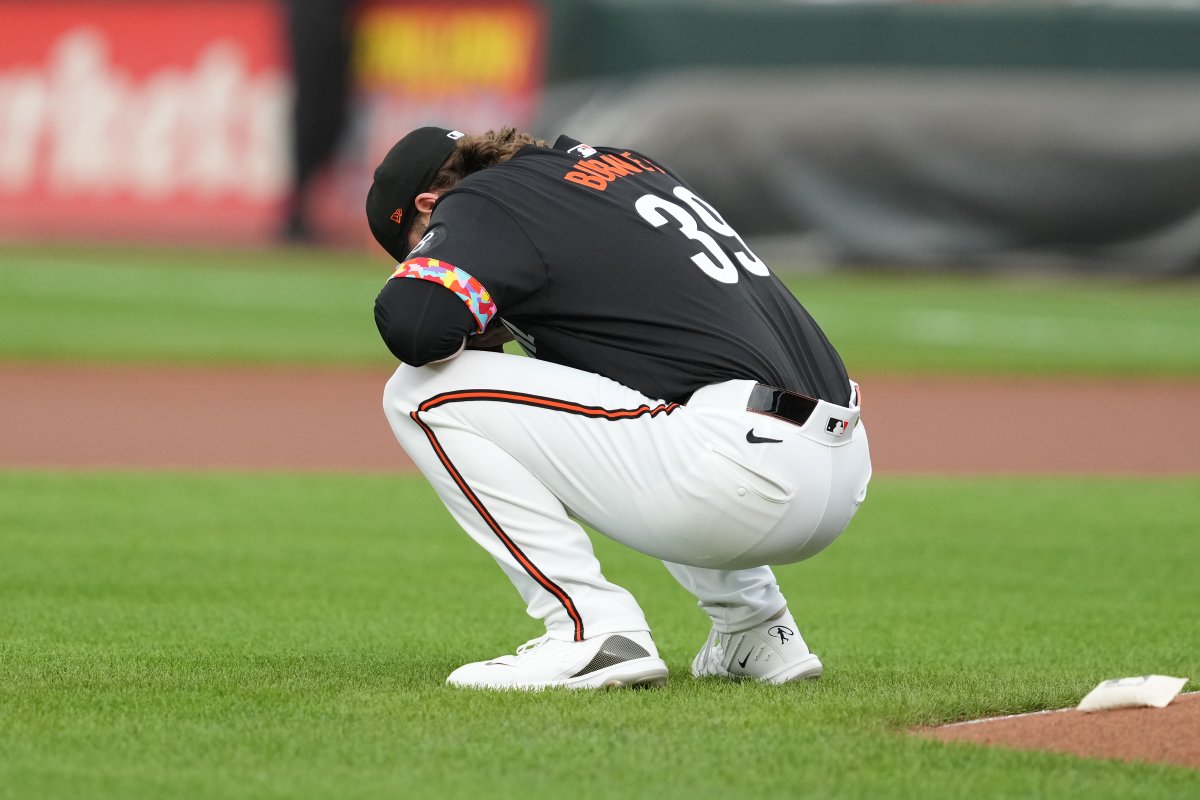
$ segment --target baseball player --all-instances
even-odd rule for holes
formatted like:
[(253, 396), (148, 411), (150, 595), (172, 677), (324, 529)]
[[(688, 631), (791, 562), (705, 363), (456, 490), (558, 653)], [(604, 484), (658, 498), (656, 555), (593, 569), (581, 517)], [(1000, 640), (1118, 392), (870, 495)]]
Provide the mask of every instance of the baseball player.
[[(778, 683), (821, 676), (821, 660), (809, 650), (768, 565), (796, 562), (820, 552), (844, 530), (864, 498), (871, 471), (858, 394), (834, 348), (814, 320), (714, 207), (662, 163), (629, 149), (590, 146), (562, 136), (552, 146), (511, 129), (477, 135), (428, 126), (409, 133), (391, 149), (376, 170), (365, 208), (373, 235), (399, 263), (377, 298), (374, 317), (385, 344), (402, 363), (386, 386), (383, 407), (396, 436), (461, 527), (496, 560), (546, 633), (509, 654), (459, 667), (446, 682), (463, 687), (523, 689), (660, 685), (668, 677), (643, 612), (630, 593), (605, 578), (581, 523), (662, 562), (711, 619), (712, 629), (691, 665), (692, 674)], [(497, 347), (511, 337), (530, 357), (505, 354)]]

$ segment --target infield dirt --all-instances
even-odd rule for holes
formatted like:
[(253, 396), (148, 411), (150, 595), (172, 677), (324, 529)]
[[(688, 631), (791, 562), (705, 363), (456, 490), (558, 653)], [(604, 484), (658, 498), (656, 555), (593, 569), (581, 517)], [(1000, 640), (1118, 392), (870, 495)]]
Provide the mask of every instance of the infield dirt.
[[(0, 467), (59, 468), (224, 469), (314, 471), (383, 471), (412, 469), (394, 440), (381, 411), (381, 394), (389, 369), (209, 368), (10, 364), (0, 366)], [(1140, 475), (1200, 474), (1200, 381), (1018, 378), (867, 377), (862, 378), (864, 420), (870, 433), (873, 463), (878, 474), (1073, 474)]]
[(1073, 709), (1043, 712), (967, 722), (917, 731), (922, 735), (948, 742), (968, 742), (1031, 750), (1042, 750), (1096, 758), (1164, 763), (1200, 769), (1200, 692), (1176, 697), (1166, 708), (1132, 708), (1086, 713)]

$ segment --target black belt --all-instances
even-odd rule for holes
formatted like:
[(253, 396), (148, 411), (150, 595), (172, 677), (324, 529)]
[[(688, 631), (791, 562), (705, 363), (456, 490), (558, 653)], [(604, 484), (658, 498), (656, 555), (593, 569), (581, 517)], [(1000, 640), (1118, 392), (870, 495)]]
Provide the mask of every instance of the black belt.
[(751, 392), (747, 404), (747, 410), (770, 415), (801, 426), (805, 424), (819, 403), (815, 399), (789, 391), (756, 383)]

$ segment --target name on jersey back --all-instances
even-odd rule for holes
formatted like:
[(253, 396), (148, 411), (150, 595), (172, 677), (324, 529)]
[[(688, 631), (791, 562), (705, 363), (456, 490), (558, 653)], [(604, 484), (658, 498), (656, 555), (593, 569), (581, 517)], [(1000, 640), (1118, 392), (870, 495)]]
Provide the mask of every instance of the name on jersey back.
[(573, 165), (573, 169), (562, 176), (565, 180), (603, 192), (610, 183), (626, 176), (648, 172), (665, 173), (665, 170), (642, 157), (633, 156), (628, 150), (619, 155), (607, 153), (598, 154), (595, 158), (580, 159)]

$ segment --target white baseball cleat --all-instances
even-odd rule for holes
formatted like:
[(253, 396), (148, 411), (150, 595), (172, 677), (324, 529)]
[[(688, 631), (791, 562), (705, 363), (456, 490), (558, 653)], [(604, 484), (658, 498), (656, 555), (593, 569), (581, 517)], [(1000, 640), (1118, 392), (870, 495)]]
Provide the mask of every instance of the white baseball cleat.
[(663, 686), (669, 673), (647, 631), (605, 634), (579, 642), (551, 639), (547, 634), (522, 645), (514, 655), (506, 655), (487, 661), (467, 664), (456, 669), (446, 680), (447, 685), (473, 688), (535, 690), (553, 687), (579, 689), (618, 688), (638, 686)]
[(716, 676), (730, 678), (745, 678), (775, 684), (820, 677), (824, 669), (817, 655), (810, 652), (791, 614), (785, 610), (782, 615), (745, 630), (733, 633), (720, 633), (713, 629), (692, 664), (692, 673), (694, 677)]

